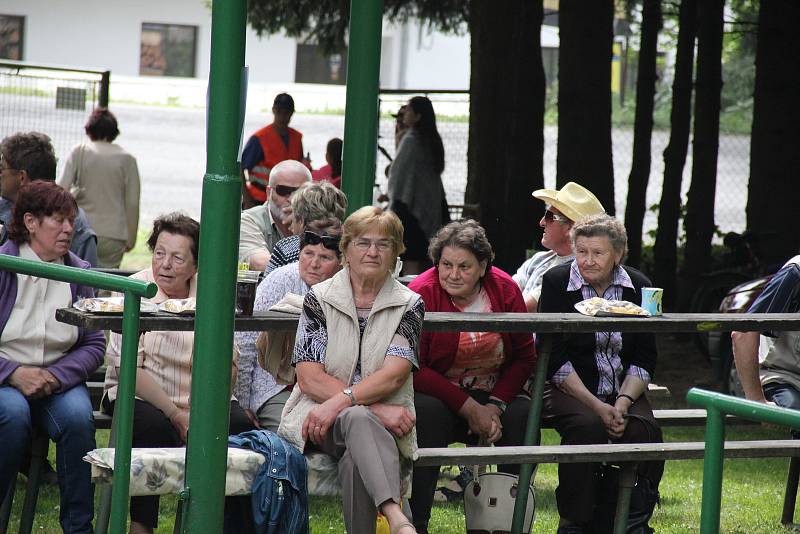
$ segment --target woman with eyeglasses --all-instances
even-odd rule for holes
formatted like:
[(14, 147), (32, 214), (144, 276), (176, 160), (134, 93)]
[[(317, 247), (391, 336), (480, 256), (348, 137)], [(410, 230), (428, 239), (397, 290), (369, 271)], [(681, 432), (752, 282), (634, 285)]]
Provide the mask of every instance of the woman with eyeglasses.
[[(654, 334), (649, 333), (598, 332), (587, 334), (549, 334), (552, 344), (543, 408), (543, 416), (550, 420), (561, 436), (563, 444), (635, 443), (662, 442), (662, 436), (645, 393), (655, 369), (657, 354)], [(602, 214), (585, 217), (574, 224), (571, 235), (576, 257), (572, 262), (555, 267), (544, 274), (539, 309), (543, 313), (576, 313), (575, 304), (591, 297), (640, 302), (642, 287), (651, 285), (647, 277), (635, 269), (622, 265), (627, 249), (627, 235), (624, 225), (611, 216)], [(559, 534), (579, 534), (591, 531), (596, 492), (594, 475), (600, 464), (560, 464), (556, 497), (560, 518)], [(648, 486), (651, 495), (656, 492), (663, 470), (663, 460), (638, 464), (639, 487)], [(638, 510), (640, 527), (645, 527), (655, 504), (654, 499), (648, 509)], [(606, 515), (613, 517), (614, 511), (609, 509)], [(629, 518), (629, 528), (634, 526)]]
[[(102, 332), (87, 330), (59, 322), (55, 318), (55, 309), (71, 306), (77, 299), (95, 296), (92, 287), (0, 270), (0, 438), (3, 442), (0, 457), (0, 496), (14, 490), (17, 473), (29, 449), (33, 427), (37, 427), (56, 443), (56, 464), (60, 494), (59, 524), (64, 532), (91, 533), (92, 527), (94, 489), (89, 466), (81, 458), (95, 447), (95, 428), (90, 397), (85, 381), (103, 362), (104, 340)], [(9, 240), (0, 247), (0, 254), (19, 257), (31, 261), (88, 269), (90, 265), (70, 251), (78, 207), (72, 195), (51, 181), (34, 181), (19, 188), (9, 229)]]
[(390, 167), (388, 184), (389, 208), (397, 214), (404, 226), (405, 251), (403, 257), (403, 274), (418, 274), (428, 266), (427, 249), (428, 241), (445, 222), (449, 222), (449, 215), (441, 177), (445, 164), (443, 143), (437, 129), (435, 115), (431, 101), (427, 97), (415, 96), (409, 100), (402, 114), (402, 120), (408, 129), (401, 139), (396, 156)]
[[(187, 441), (191, 418), (195, 417), (190, 411), (194, 335), (193, 331), (147, 331), (139, 335), (132, 435), (132, 446), (146, 448), (166, 448), (183, 446)], [(131, 278), (156, 283), (159, 292), (150, 300), (156, 305), (171, 299), (196, 298), (200, 236), (200, 223), (179, 211), (156, 217), (147, 244), (152, 253), (151, 266), (132, 275)], [(113, 415), (116, 405), (122, 356), (122, 334), (112, 331), (106, 351), (107, 366), (101, 407), (107, 413)], [(159, 495), (130, 497), (130, 534), (152, 534), (157, 528), (159, 516)], [(254, 429), (251, 422), (235, 398), (230, 399), (229, 434), (236, 434)], [(231, 346), (231, 353), (217, 355), (232, 358), (232, 379), (236, 378), (236, 350)], [(242, 507), (242, 497), (226, 497), (226, 505)]]
[[(418, 440), (420, 447), (445, 447), (454, 442), (475, 443), (479, 440), (500, 445), (519, 445), (523, 443), (530, 399), (520, 397), (523, 385), (535, 367), (536, 355), (532, 334), (528, 333), (456, 332), (423, 332), (420, 344), (420, 368), (414, 377)], [(429, 254), (434, 266), (413, 280), (408, 287), (423, 296), (427, 311), (450, 312), (526, 312), (525, 305), (519, 288), (507, 273), (491, 265), (494, 255), (483, 228), (472, 219), (450, 223), (440, 230), (430, 242)], [(411, 506), (417, 532), (427, 532), (439, 467), (417, 467), (414, 471)], [(518, 466), (500, 465), (499, 471), (518, 474)]]
[[(309, 222), (299, 236), (299, 260), (277, 268), (258, 285), (253, 311), (268, 310), (290, 294), (304, 296), (312, 286), (328, 279), (341, 269), (339, 246), (341, 234), (341, 221), (337, 218), (332, 217)], [(277, 431), (282, 411), (290, 392), (286, 384), (279, 384), (274, 376), (261, 367), (258, 362), (256, 344), (259, 332), (235, 332), (235, 338), (240, 351), (237, 382), (234, 392), (239, 402), (253, 422), (261, 428)]]
[(401, 498), (408, 495), (416, 446), (414, 399), (411, 372), (418, 367), (417, 352), (425, 305), (419, 296), (395, 280), (392, 276), (399, 254), (403, 252), (403, 226), (394, 213), (373, 207), (362, 207), (345, 220), (340, 245), (344, 268), (331, 278), (314, 286), (305, 296), (293, 356), (297, 382), (284, 409), (278, 433), (300, 450), (320, 450), (336, 458), (343, 495), (343, 513), (347, 533), (375, 532), (376, 511), (382, 511), (394, 534), (413, 534), (415, 530), (401, 510)]

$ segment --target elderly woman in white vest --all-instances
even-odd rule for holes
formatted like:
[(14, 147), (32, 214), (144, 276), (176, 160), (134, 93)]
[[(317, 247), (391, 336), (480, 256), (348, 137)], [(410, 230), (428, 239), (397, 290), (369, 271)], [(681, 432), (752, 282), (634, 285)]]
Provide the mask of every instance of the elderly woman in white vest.
[(418, 368), (418, 343), (424, 315), (424, 304), (419, 296), (391, 277), (398, 257), (403, 251), (403, 227), (396, 215), (373, 207), (362, 207), (344, 221), (340, 247), (345, 268), (332, 278), (316, 285), (306, 294), (293, 356), (298, 382), (285, 406), (278, 433), (301, 450), (320, 450), (337, 458), (343, 494), (343, 514), (348, 533), (374, 532), (377, 510), (385, 515), (394, 534), (411, 534), (416, 532), (401, 510), (401, 497), (408, 496), (413, 462), (416, 455), (415, 416), (411, 372)]

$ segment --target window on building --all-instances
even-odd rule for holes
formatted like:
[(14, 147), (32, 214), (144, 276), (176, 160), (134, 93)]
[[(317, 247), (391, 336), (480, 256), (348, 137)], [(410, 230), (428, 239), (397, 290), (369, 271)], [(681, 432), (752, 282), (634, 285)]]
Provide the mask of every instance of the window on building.
[(295, 82), (302, 83), (336, 84), (341, 85), (346, 84), (347, 54), (346, 49), (334, 54), (324, 55), (316, 45), (304, 44), (297, 44)]
[(0, 59), (17, 60), (23, 60), (24, 16), (4, 15), (0, 14)]
[(140, 70), (140, 75), (190, 77), (195, 77), (197, 30), (196, 26), (152, 23), (143, 23), (141, 35)]

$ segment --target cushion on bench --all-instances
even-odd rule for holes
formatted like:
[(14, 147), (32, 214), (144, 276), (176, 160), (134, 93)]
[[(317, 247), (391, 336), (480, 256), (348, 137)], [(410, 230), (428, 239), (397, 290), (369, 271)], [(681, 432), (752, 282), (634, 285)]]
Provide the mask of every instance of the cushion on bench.
[[(185, 448), (133, 448), (131, 458), (130, 496), (173, 494), (183, 490), (184, 480)], [(253, 481), (264, 460), (262, 454), (246, 449), (228, 448), (226, 484), (226, 495), (245, 495), (250, 493)], [(337, 462), (331, 457), (322, 453), (311, 453), (306, 455), (308, 466), (308, 490), (311, 495), (337, 496), (341, 491), (338, 479)], [(113, 480), (114, 448), (99, 448), (89, 452), (84, 458), (91, 466), (93, 482), (110, 484)]]

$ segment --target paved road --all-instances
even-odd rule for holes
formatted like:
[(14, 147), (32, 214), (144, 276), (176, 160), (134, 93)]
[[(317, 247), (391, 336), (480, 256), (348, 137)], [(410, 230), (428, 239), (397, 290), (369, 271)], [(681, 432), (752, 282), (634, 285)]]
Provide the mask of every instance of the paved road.
[[(122, 133), (117, 141), (138, 158), (143, 183), (141, 220), (144, 225), (163, 212), (181, 209), (194, 216), (200, 216), (202, 180), (205, 169), (205, 110), (119, 104), (114, 106)], [(749, 159), (749, 138), (741, 136), (724, 136), (720, 142), (720, 151), (717, 206), (715, 212), (717, 224), (725, 231), (743, 229)], [(80, 141), (86, 112), (53, 110), (46, 106), (37, 107), (15, 105), (12, 110), (8, 103), (0, 101), (0, 137), (19, 130), (40, 129), (53, 135), (59, 157), (63, 160), (72, 145)], [(444, 139), (447, 158), (444, 180), (449, 202), (462, 204), (466, 173), (466, 143), (468, 126), (467, 122), (440, 122), (439, 127)], [(315, 167), (324, 164), (325, 145), (330, 138), (343, 136), (344, 117), (340, 115), (297, 114), (292, 124), (304, 133), (304, 148), (310, 152)], [(613, 130), (616, 201), (617, 214), (624, 213), (627, 183), (631, 157), (632, 132), (624, 130)], [(656, 132), (653, 139), (653, 166), (647, 194), (647, 206), (659, 203), (663, 172), (662, 153), (667, 141), (667, 132)], [(545, 175), (548, 186), (555, 184), (555, 162), (557, 130), (548, 126), (545, 130)], [(268, 113), (249, 113), (244, 128), (246, 137), (272, 119)], [(394, 153), (391, 120), (381, 120), (381, 141), (390, 153)], [(378, 159), (378, 181), (386, 188), (382, 170), (388, 161), (379, 154)], [(656, 213), (648, 212), (645, 223), (646, 231), (655, 228)], [(687, 162), (684, 177), (684, 194), (687, 189), (692, 159)]]

